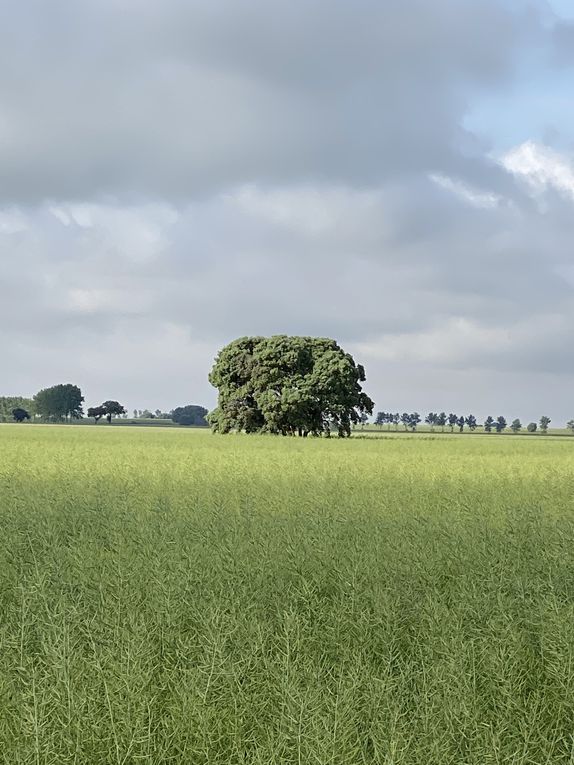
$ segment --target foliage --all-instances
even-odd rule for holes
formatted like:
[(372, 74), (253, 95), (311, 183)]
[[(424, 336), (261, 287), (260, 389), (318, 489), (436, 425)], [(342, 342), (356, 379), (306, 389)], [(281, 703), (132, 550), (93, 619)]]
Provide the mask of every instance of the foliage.
[(542, 416), (540, 419), (539, 423), (540, 427), (540, 430), (545, 434), (547, 433), (549, 424), (550, 424), (551, 420), (550, 418), (546, 416)]
[(391, 425), (397, 426), (400, 420), (400, 416), (399, 413), (382, 412), (378, 412), (375, 421), (375, 425), (380, 426), (387, 424), (387, 430), (390, 430)]
[(495, 422), (493, 417), (489, 415), (486, 419), (484, 425), (484, 431), (490, 433), (495, 423)]
[(35, 411), (45, 420), (79, 419), (83, 416), (82, 402), (85, 400), (79, 387), (71, 384), (59, 384), (39, 391), (34, 398)]
[(458, 417), (455, 413), (450, 413), (448, 416), (448, 424), (450, 428), (451, 432), (452, 432), (455, 426), (457, 425), (458, 421)]
[(502, 432), (506, 429), (507, 425), (507, 423), (506, 419), (502, 416), (498, 416), (494, 424), (497, 433), (501, 433)]
[(533, 422), (530, 422), (527, 426), (527, 431), (531, 433), (532, 433), (536, 432), (537, 428), (537, 423)]
[(206, 419), (208, 412), (206, 408), (196, 405), (188, 405), (183, 407), (178, 407), (173, 410), (171, 414), (171, 419), (176, 423), (186, 426), (207, 426), (208, 424)]
[(365, 379), (364, 369), (334, 341), (326, 338), (280, 336), (269, 337), (243, 337), (229, 344), (219, 353), (209, 378), (219, 393), (217, 409), (208, 416), (214, 431), (225, 433), (234, 430), (249, 432), (267, 432), (288, 435), (329, 435), (332, 426), (341, 437), (350, 435), (352, 425), (360, 422), (361, 413), (373, 414), (373, 402), (362, 390), (361, 384)]
[(567, 428), (573, 431), (574, 433), (574, 419), (572, 419), (567, 422)]
[(101, 407), (104, 411), (108, 423), (111, 423), (112, 418), (115, 417), (121, 416), (127, 413), (127, 409), (117, 401), (112, 400), (108, 400), (103, 403)]
[(87, 413), (88, 417), (93, 417), (96, 423), (103, 417), (105, 416), (108, 422), (111, 423), (112, 418), (127, 414), (125, 407), (118, 402), (113, 400), (108, 400), (101, 404), (100, 406), (89, 408)]
[(520, 420), (521, 419), (514, 419), (511, 424), (510, 426), (511, 430), (515, 433), (518, 433), (522, 428), (522, 424)]
[(30, 415), (27, 410), (20, 407), (16, 407), (18, 408), (13, 409), (12, 414), (15, 421), (20, 423), (26, 420), (30, 420)]
[(2, 763), (82, 764), (259, 765), (327, 763), (331, 765), (460, 765), (568, 763), (571, 758), (574, 689), (572, 610), (574, 599), (574, 522), (572, 516), (572, 443), (567, 439), (401, 438), (368, 440), (214, 439), (200, 429), (40, 428), (6, 425), (1, 428), (0, 600), (2, 619), (0, 750)]
[(411, 430), (415, 430), (418, 425), (421, 421), (421, 418), (418, 412), (415, 412), (411, 414), (410, 420), (410, 424)]
[(34, 403), (32, 399), (15, 396), (17, 397), (0, 396), (0, 422), (9, 422), (13, 420), (13, 410), (19, 408), (26, 410), (32, 416), (35, 412)]
[(96, 407), (92, 407), (87, 409), (87, 416), (94, 419), (96, 423), (106, 414), (106, 409), (102, 406), (98, 406)]
[(471, 414), (465, 418), (465, 423), (469, 429), (469, 430), (474, 431), (478, 426), (477, 420), (475, 416)]
[(436, 424), (438, 426), (444, 431), (444, 428), (447, 422), (447, 416), (445, 412), (441, 412), (441, 413), (437, 415)]
[(410, 413), (404, 412), (400, 417), (400, 419), (406, 431), (410, 429), (413, 433), (421, 421), (421, 417), (418, 412)]

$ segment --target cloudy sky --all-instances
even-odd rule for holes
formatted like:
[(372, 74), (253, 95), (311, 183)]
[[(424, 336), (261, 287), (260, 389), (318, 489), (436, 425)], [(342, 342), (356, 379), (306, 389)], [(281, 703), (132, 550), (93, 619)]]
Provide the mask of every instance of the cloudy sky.
[(455, 410), (532, 419), (548, 413), (556, 423), (574, 416), (574, 5), (569, 0), (103, 0), (0, 1), (0, 395), (32, 394), (41, 387), (67, 381), (81, 385), (89, 405), (114, 397), (132, 408), (168, 408), (192, 402), (213, 406), (216, 395), (206, 378), (218, 348), (239, 335), (284, 333), (333, 336), (367, 368), (367, 390), (379, 409)]

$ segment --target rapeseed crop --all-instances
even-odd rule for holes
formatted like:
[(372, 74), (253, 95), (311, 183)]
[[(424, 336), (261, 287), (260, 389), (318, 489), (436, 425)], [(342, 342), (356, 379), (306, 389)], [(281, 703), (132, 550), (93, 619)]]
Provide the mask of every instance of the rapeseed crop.
[(21, 425), (0, 426), (0, 762), (8, 764), (254, 763), (415, 764), (574, 763), (574, 447), (566, 438), (424, 437), (335, 440), (211, 435), (202, 431)]

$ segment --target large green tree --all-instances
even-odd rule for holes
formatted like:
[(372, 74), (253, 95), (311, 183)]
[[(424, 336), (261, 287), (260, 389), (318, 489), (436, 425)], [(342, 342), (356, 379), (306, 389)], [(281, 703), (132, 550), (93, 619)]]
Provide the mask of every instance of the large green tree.
[(85, 400), (79, 387), (71, 384), (60, 384), (39, 391), (34, 398), (34, 404), (35, 410), (43, 419), (48, 420), (77, 419), (83, 416), (82, 402)]
[(251, 432), (269, 432), (287, 435), (330, 435), (332, 427), (341, 437), (350, 435), (352, 425), (358, 423), (363, 413), (372, 414), (374, 404), (362, 390), (361, 384), (365, 379), (364, 369), (334, 341), (326, 338), (279, 336), (268, 337), (243, 337), (227, 345), (219, 354), (209, 377), (210, 381), (219, 391), (218, 406), (209, 416), (209, 421), (215, 431), (226, 433), (232, 430)]

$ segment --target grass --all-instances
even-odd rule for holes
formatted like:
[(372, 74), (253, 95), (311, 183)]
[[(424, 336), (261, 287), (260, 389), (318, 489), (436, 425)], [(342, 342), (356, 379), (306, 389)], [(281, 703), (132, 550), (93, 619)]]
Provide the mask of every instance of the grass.
[(574, 455), (568, 439), (456, 438), (431, 437), (325, 440), (235, 436), (218, 437), (199, 430), (0, 426), (0, 762), (46, 764), (294, 764), (461, 765), (574, 763)]

